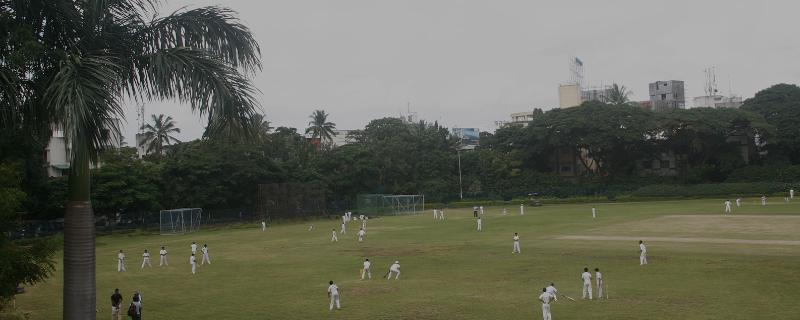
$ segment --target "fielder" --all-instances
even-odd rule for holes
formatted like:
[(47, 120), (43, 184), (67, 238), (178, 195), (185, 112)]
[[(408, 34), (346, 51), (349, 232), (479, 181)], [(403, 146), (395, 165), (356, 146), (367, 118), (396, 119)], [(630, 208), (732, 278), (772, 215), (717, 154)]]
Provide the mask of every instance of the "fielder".
[(594, 207), (592, 207), (592, 217), (593, 219), (596, 218), (596, 208)]
[(347, 233), (346, 232), (346, 224), (343, 222), (341, 225), (340, 229), (341, 229), (340, 233), (343, 234)]
[(119, 250), (118, 257), (118, 272), (122, 272), (126, 271), (125, 264), (125, 256), (123, 252), (123, 250)]
[(400, 273), (400, 266), (399, 261), (395, 261), (390, 267), (390, 270), (389, 270), (387, 279), (391, 279), (393, 273), (396, 273), (395, 280), (399, 279)]
[(369, 278), (367, 279), (371, 279), (371, 268), (370, 270), (371, 263), (367, 257), (363, 263), (363, 268), (361, 274), (361, 279), (363, 280), (365, 275)]
[(597, 291), (597, 295), (598, 299), (602, 299), (603, 293), (603, 285), (602, 274), (600, 273), (599, 268), (595, 268), (595, 276)]
[(367, 219), (362, 219), (361, 222), (361, 229), (366, 230), (367, 224)]
[(191, 266), (192, 274), (194, 275), (196, 272), (196, 258), (194, 253), (192, 253), (189, 259), (190, 264)]
[(160, 262), (159, 266), (161, 266), (168, 265), (167, 256), (167, 251), (163, 245), (159, 253), (160, 255)]
[(266, 230), (266, 225), (265, 221), (262, 220), (261, 225), (262, 229), (261, 227), (262, 231), (264, 231)]
[(583, 268), (583, 272), (581, 275), (581, 279), (583, 279), (583, 298), (586, 299), (586, 295), (588, 294), (589, 296), (589, 300), (592, 300), (592, 275), (593, 274), (589, 273), (589, 268)]
[(149, 267), (151, 267), (150, 260), (150, 255), (147, 249), (145, 249), (143, 255), (143, 261), (141, 267), (142, 270), (145, 266), (146, 265)]
[(339, 309), (340, 311), (340, 300), (339, 295), (338, 288), (334, 283), (332, 280), (328, 283), (330, 284), (328, 288), (328, 296), (330, 300), (329, 311), (333, 311), (334, 302), (338, 311)]
[(640, 265), (646, 265), (647, 263), (647, 259), (646, 254), (647, 252), (646, 247), (643, 242), (643, 241), (640, 240), (639, 244), (640, 250)]
[(336, 228), (332, 229), (332, 236), (331, 241), (334, 242), (338, 242), (337, 233), (335, 229)]
[(480, 213), (480, 215), (483, 215), (484, 213), (484, 207), (482, 206), (479, 207)]
[(524, 204), (520, 204), (520, 215), (524, 215)]
[(767, 196), (763, 195), (761, 197), (761, 205), (764, 206), (766, 205), (766, 197)]
[(204, 264), (206, 263), (204, 262), (208, 262), (208, 264), (211, 264), (210, 257), (209, 257), (207, 244), (204, 244), (203, 249), (202, 247), (201, 251), (203, 255), (201, 261), (201, 265)]
[(314, 227), (313, 223), (311, 226), (310, 224), (308, 231), (313, 231)]
[(736, 205), (737, 207), (741, 207), (741, 198), (737, 198), (736, 201)]
[(478, 215), (478, 208), (477, 206), (473, 206), (473, 213), (474, 217), (476, 217), (477, 219)]
[(365, 235), (365, 230), (362, 228), (361, 228), (358, 233), (358, 242), (363, 242), (363, 239)]
[(197, 249), (197, 245), (196, 242), (193, 241), (190, 247), (191, 247), (191, 251), (193, 255), (196, 254)]
[(589, 300), (592, 300), (592, 294), (591, 275), (588, 271), (588, 268), (584, 268), (584, 272), (582, 273), (581, 277), (583, 280), (583, 294), (582, 298), (585, 299), (587, 298), (587, 292)]
[(502, 213), (504, 215), (508, 214), (507, 213), (507, 209), (505, 208), (503, 208)]
[(442, 209), (443, 210), (439, 210), (439, 220), (443, 220), (445, 219), (444, 210)]
[(482, 221), (480, 215), (477, 219), (477, 231), (482, 231)]
[(789, 192), (789, 198), (792, 199), (794, 198), (794, 193), (795, 193), (794, 189), (790, 189)]
[(552, 283), (547, 287), (546, 288), (546, 292), (550, 293), (553, 297), (553, 301), (557, 301), (557, 290), (554, 286), (554, 283), (550, 282)]
[(539, 297), (539, 299), (542, 303), (542, 306), (543, 320), (552, 320), (551, 314), (550, 311), (550, 305), (549, 305), (551, 300), (555, 300), (553, 295), (552, 294), (547, 292), (547, 288), (543, 288), (542, 293)]
[(513, 245), (512, 254), (515, 253), (521, 253), (518, 233), (514, 233), (513, 240)]
[(433, 209), (433, 216), (434, 220), (437, 220), (438, 218), (438, 211), (437, 209)]
[(727, 200), (724, 202), (725, 208), (724, 212), (727, 213), (731, 213), (731, 201), (729, 200)]

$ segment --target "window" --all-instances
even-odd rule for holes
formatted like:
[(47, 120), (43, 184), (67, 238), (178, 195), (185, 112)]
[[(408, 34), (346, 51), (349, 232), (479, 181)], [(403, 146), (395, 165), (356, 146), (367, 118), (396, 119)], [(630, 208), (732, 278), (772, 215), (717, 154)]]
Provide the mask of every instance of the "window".
[(661, 98), (662, 100), (666, 100), (666, 94), (661, 94)]
[(668, 160), (661, 160), (660, 163), (660, 167), (663, 168), (670, 168), (670, 161)]

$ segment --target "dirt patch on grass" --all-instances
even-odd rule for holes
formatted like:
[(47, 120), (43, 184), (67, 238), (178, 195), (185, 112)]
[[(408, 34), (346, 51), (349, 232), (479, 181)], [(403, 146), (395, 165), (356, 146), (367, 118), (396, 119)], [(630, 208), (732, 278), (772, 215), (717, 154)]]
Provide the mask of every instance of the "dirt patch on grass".
[(612, 235), (626, 236), (631, 235), (645, 235), (650, 234), (665, 237), (692, 238), (737, 238), (741, 237), (747, 239), (796, 240), (800, 240), (800, 216), (775, 215), (669, 215), (639, 221), (622, 223), (588, 230), (587, 235), (599, 236)]
[(612, 241), (625, 241), (636, 242), (640, 240), (644, 240), (647, 242), (673, 242), (696, 243), (731, 244), (741, 244), (764, 245), (781, 245), (800, 246), (800, 241), (786, 240), (756, 240), (736, 239), (714, 238), (690, 237), (639, 237), (617, 236), (562, 236), (556, 237), (556, 239), (569, 240), (589, 240)]

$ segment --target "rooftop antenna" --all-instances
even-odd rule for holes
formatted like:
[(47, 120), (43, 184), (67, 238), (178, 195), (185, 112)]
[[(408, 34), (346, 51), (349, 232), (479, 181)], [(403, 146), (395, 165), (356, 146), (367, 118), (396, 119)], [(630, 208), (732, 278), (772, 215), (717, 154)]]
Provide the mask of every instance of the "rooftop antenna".
[(717, 84), (716, 80), (715, 67), (711, 67), (704, 70), (706, 77), (706, 84), (704, 90), (707, 96), (713, 96), (718, 94)]

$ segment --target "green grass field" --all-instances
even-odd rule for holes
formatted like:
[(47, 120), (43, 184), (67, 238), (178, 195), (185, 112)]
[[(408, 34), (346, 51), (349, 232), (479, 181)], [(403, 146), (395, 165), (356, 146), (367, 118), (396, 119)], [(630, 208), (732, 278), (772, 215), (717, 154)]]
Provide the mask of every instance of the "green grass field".
[[(508, 207), (508, 215), (501, 215), (501, 207), (487, 208), (483, 221), (483, 232), (477, 233), (470, 209), (446, 210), (446, 222), (434, 222), (431, 210), (416, 216), (371, 218), (365, 243), (356, 242), (357, 222), (353, 222), (338, 243), (330, 243), (331, 228), (338, 227), (337, 220), (314, 221), (315, 231), (307, 231), (309, 223), (273, 226), (263, 233), (258, 225), (205, 231), (181, 236), (138, 235), (103, 236), (97, 239), (97, 291), (98, 319), (109, 318), (112, 289), (121, 288), (126, 306), (134, 289), (143, 292), (143, 318), (148, 319), (542, 319), (537, 298), (543, 286), (554, 281), (560, 293), (579, 299), (574, 303), (561, 298), (551, 307), (554, 319), (800, 319), (800, 201), (788, 204), (773, 198), (767, 207), (757, 206), (757, 199), (745, 199), (743, 208), (734, 208), (733, 216), (722, 216), (722, 200), (698, 200), (608, 204), (598, 204), (599, 218), (591, 219), (590, 204), (561, 205), (527, 208), (525, 216), (518, 215), (518, 207)], [(32, 288), (17, 298), (17, 306), (36, 319), (57, 319), (61, 317), (62, 281), (60, 270), (47, 282)], [(608, 286), (609, 300), (580, 301), (582, 267), (600, 268)], [(188, 262), (190, 241), (209, 244), (213, 265), (198, 267), (198, 274), (192, 276)], [(334, 280), (341, 290), (342, 311), (328, 312), (327, 281)], [(402, 275), (399, 281), (380, 279), (394, 260), (400, 260)], [(360, 266), (366, 256), (373, 262), (373, 280), (359, 281)], [(124, 249), (128, 257), (128, 272), (116, 273), (116, 250)], [(649, 266), (638, 266), (638, 238), (647, 242)], [(157, 249), (165, 244), (170, 252), (170, 267), (159, 268)], [(146, 247), (152, 251), (154, 267), (140, 271), (141, 253)], [(522, 255), (511, 255), (513, 232), (520, 232)]]

